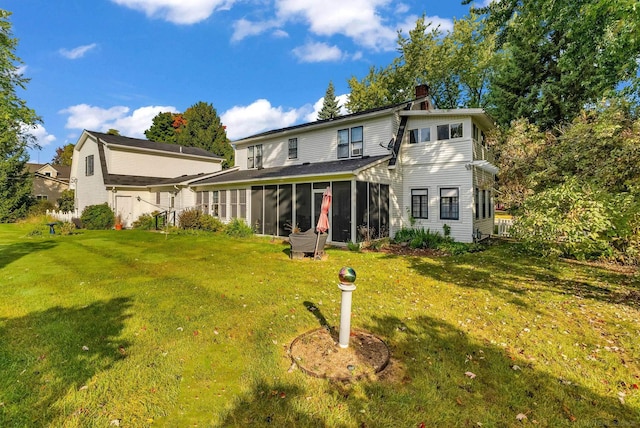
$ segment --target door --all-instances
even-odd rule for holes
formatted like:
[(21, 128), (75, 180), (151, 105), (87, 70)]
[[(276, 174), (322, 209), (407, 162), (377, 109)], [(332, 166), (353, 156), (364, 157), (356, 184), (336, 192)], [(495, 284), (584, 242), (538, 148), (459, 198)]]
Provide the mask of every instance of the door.
[(133, 220), (132, 215), (132, 196), (122, 196), (116, 195), (116, 204), (115, 211), (116, 215), (120, 215), (122, 219), (122, 223), (123, 227), (129, 227), (132, 223)]

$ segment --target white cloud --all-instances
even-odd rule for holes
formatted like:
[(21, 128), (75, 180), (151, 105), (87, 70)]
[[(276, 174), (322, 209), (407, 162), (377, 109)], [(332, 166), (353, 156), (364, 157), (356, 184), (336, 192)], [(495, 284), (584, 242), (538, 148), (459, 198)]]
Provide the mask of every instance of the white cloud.
[[(318, 114), (322, 108), (324, 101), (324, 96), (319, 98), (313, 106), (313, 111), (305, 116), (305, 122), (311, 122), (318, 120)], [(349, 98), (349, 94), (344, 94), (336, 96), (338, 103), (340, 107), (340, 114), (343, 115), (349, 114), (345, 106)]]
[(198, 23), (208, 18), (217, 10), (229, 10), (236, 0), (111, 0), (116, 4), (145, 13), (148, 18), (159, 18), (175, 24), (186, 25)]
[(286, 110), (281, 107), (273, 107), (269, 101), (265, 99), (259, 99), (247, 106), (235, 106), (225, 112), (221, 116), (221, 121), (226, 127), (227, 135), (231, 140), (235, 140), (249, 136), (263, 131), (282, 128), (292, 126), (309, 111), (310, 106), (304, 106), (299, 109), (292, 109)]
[(15, 73), (15, 75), (20, 76), (24, 76), (28, 68), (28, 66), (24, 65), (16, 68)]
[(81, 58), (88, 52), (92, 50), (97, 47), (97, 43), (92, 43), (92, 44), (80, 46), (69, 50), (63, 48), (58, 51), (64, 57), (70, 59), (76, 59)]
[[(234, 32), (230, 41), (235, 42), (242, 40), (247, 37), (255, 36), (274, 28), (278, 27), (280, 25), (275, 21), (268, 21), (256, 22), (247, 20), (243, 18), (233, 23)], [(284, 31), (280, 31), (286, 35), (288, 34)]]
[(130, 108), (125, 106), (116, 106), (108, 109), (84, 104), (79, 104), (60, 111), (61, 113), (70, 115), (64, 127), (70, 129), (83, 129), (106, 132), (110, 129), (115, 129), (119, 131), (121, 135), (138, 138), (144, 138), (144, 131), (148, 129), (152, 124), (152, 120), (159, 112), (179, 112), (174, 106), (147, 106), (139, 108), (130, 113)]
[(297, 47), (293, 49), (293, 53), (300, 61), (310, 63), (315, 62), (338, 61), (344, 57), (343, 51), (335, 45), (331, 46), (325, 43), (317, 42), (311, 42), (301, 46)]
[(339, 34), (350, 38), (357, 44), (376, 50), (389, 50), (394, 48), (397, 34), (395, 28), (386, 24), (382, 18), (386, 10), (393, 2), (389, 0), (325, 0), (321, 1), (315, 0), (276, 0), (277, 15), (283, 21), (303, 21), (308, 24), (312, 33), (322, 36), (331, 36)]
[(41, 147), (47, 146), (57, 139), (55, 136), (47, 132), (44, 126), (38, 124), (34, 126), (23, 126), (22, 130), (25, 134), (29, 134), (35, 138), (37, 144)]

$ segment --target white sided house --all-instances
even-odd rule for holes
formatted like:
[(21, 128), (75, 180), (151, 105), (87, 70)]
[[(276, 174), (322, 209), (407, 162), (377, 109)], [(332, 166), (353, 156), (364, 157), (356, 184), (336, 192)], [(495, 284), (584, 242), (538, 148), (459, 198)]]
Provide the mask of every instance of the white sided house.
[(333, 197), (330, 213), (329, 243), (357, 242), (372, 238), (392, 236), (403, 227), (423, 228), (442, 233), (445, 224), (456, 241), (469, 242), (489, 236), (493, 231), (493, 187), (497, 170), (491, 153), (485, 145), (484, 133), (494, 127), (493, 120), (481, 109), (438, 110), (432, 108), (425, 85), (416, 88), (416, 99), (405, 103), (271, 131), (234, 141), (236, 167), (213, 176), (192, 181), (188, 184), (195, 192), (210, 199), (210, 213), (226, 221), (235, 218), (245, 219), (259, 234), (287, 237), (293, 225), (304, 231), (316, 226), (324, 190), (330, 186)]
[(130, 226), (132, 222), (141, 215), (158, 211), (176, 211), (208, 203), (190, 187), (191, 182), (211, 177), (222, 170), (223, 158), (201, 149), (101, 133), (84, 130), (74, 148), (71, 172), (70, 186), (75, 189), (75, 200), (76, 215), (80, 215), (86, 206), (107, 203), (115, 213), (121, 216), (125, 227)]

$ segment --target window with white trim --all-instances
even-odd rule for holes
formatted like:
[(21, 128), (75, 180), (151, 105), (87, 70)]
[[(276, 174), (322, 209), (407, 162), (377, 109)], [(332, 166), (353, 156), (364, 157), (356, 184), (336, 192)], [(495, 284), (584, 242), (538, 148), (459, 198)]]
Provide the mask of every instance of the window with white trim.
[(411, 189), (411, 214), (413, 218), (418, 219), (428, 219), (428, 189), (423, 188), (421, 189)]
[(212, 204), (211, 206), (212, 212), (211, 214), (216, 217), (219, 217), (220, 209), (220, 200), (219, 191), (216, 190), (212, 192)]
[(440, 188), (440, 219), (445, 220), (459, 220), (459, 188)]
[(90, 176), (94, 175), (94, 155), (89, 155), (85, 157), (85, 174), (86, 176)]
[(338, 150), (337, 155), (338, 159), (353, 157), (361, 157), (363, 154), (363, 126), (355, 127), (338, 130)]
[(463, 137), (463, 123), (453, 123), (455, 124), (437, 125), (437, 140), (443, 140)]
[(262, 144), (257, 144), (259, 145), (251, 146), (247, 147), (247, 168), (252, 169), (256, 168), (258, 169), (262, 168), (262, 159), (263, 155)]
[(297, 159), (298, 155), (298, 139), (296, 138), (290, 138), (288, 141), (288, 159)]
[(431, 129), (429, 128), (420, 128), (418, 129), (411, 129), (409, 132), (409, 144), (415, 144), (425, 142), (429, 142), (431, 139), (430, 133)]

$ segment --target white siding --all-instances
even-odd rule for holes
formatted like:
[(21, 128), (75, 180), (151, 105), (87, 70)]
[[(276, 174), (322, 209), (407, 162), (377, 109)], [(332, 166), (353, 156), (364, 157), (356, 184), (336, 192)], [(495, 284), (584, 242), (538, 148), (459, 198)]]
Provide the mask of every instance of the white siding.
[[(443, 226), (446, 224), (451, 227), (451, 236), (457, 241), (470, 243), (473, 239), (473, 225), (474, 217), (473, 202), (472, 175), (471, 171), (467, 170), (463, 164), (433, 164), (427, 165), (404, 166), (403, 170), (402, 203), (402, 216), (406, 218), (405, 226), (408, 222), (408, 218), (411, 202), (411, 189), (427, 189), (429, 202), (428, 211), (428, 219), (417, 219), (414, 227), (429, 229), (433, 232), (443, 233)], [(459, 220), (440, 220), (440, 188), (459, 188)], [(393, 229), (394, 234), (398, 229)]]
[[(263, 167), (267, 168), (286, 165), (301, 164), (307, 162), (313, 163), (337, 160), (337, 130), (363, 126), (363, 156), (372, 156), (385, 155), (390, 154), (386, 147), (397, 128), (393, 115), (380, 118), (359, 121), (339, 122), (334, 126), (313, 130), (300, 129), (300, 132), (290, 132), (268, 137), (257, 143), (263, 145)], [(247, 169), (247, 146), (256, 146), (256, 142), (250, 143), (236, 143), (236, 165), (243, 169)], [(288, 159), (288, 142), (290, 138), (298, 138), (298, 157), (294, 159)]]
[[(75, 184), (76, 198), (78, 202), (78, 217), (86, 206), (104, 203), (108, 201), (108, 194), (104, 184), (98, 148), (94, 141), (88, 141), (78, 150), (74, 151), (71, 177), (77, 178), (77, 183)], [(94, 161), (94, 172), (92, 176), (87, 176), (85, 170), (85, 160), (89, 155), (93, 155)]]
[(160, 177), (164, 177), (168, 178), (191, 174), (216, 172), (222, 169), (220, 161), (216, 159), (210, 161), (205, 158), (189, 158), (158, 152), (157, 154), (143, 153), (138, 153), (131, 151), (125, 151), (111, 148), (105, 151), (109, 173), (115, 174)]

